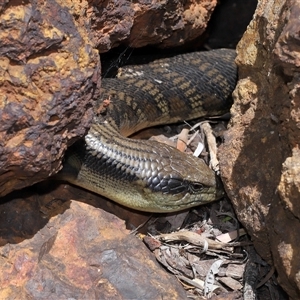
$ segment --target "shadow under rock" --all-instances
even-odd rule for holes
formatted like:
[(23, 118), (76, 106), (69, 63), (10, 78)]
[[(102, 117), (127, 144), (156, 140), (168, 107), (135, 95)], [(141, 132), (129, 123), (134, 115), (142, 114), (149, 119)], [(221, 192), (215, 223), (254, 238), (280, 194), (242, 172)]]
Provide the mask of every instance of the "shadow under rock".
[(41, 229), (46, 225), (51, 218), (57, 215), (62, 214), (70, 207), (71, 200), (79, 201), (113, 214), (126, 222), (127, 229), (133, 229), (146, 222), (153, 215), (150, 213), (146, 213), (135, 211), (117, 204), (101, 196), (74, 186), (51, 180), (48, 180), (18, 191), (15, 191), (0, 199), (0, 247), (8, 243), (13, 244), (19, 243), (26, 239), (30, 239)]

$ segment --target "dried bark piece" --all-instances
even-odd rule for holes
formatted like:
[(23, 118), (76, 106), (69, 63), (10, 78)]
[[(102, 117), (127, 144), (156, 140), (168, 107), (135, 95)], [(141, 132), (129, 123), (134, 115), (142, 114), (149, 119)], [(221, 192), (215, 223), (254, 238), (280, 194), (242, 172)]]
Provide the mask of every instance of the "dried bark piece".
[(214, 241), (210, 239), (205, 238), (198, 234), (194, 232), (183, 230), (181, 231), (175, 232), (167, 234), (163, 234), (155, 237), (164, 241), (178, 241), (180, 240), (188, 242), (198, 246), (205, 247), (206, 244), (210, 249), (222, 249), (226, 247), (231, 247), (237, 243), (230, 244)]
[(229, 288), (235, 291), (238, 290), (241, 290), (243, 286), (242, 287), (241, 283), (234, 279), (230, 277), (220, 277), (218, 280), (229, 287), (231, 287)]
[(227, 277), (231, 277), (235, 279), (239, 279), (243, 278), (243, 276), (245, 269), (245, 265), (241, 264), (228, 264), (226, 271), (226, 275)]

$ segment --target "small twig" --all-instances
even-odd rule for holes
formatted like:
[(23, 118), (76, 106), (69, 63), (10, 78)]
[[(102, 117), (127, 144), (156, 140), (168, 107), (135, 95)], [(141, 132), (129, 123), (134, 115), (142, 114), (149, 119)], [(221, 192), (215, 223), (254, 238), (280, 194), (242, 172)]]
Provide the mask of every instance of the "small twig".
[(275, 271), (275, 268), (274, 265), (265, 277), (261, 282), (257, 284), (256, 289), (257, 289), (266, 283), (273, 275)]
[(149, 222), (152, 217), (152, 215), (150, 215), (150, 216), (146, 221), (139, 225), (134, 229), (130, 232), (130, 234), (134, 234), (135, 235), (139, 229), (143, 227)]
[(198, 246), (205, 247), (208, 243), (208, 248), (211, 249), (222, 249), (226, 247), (240, 246), (240, 243), (234, 243), (228, 244), (230, 243), (224, 243), (215, 241), (205, 238), (198, 234), (194, 232), (183, 230), (184, 231), (173, 232), (175, 233), (163, 234), (155, 237), (157, 238), (164, 241), (168, 242), (169, 241), (178, 241), (182, 240)]

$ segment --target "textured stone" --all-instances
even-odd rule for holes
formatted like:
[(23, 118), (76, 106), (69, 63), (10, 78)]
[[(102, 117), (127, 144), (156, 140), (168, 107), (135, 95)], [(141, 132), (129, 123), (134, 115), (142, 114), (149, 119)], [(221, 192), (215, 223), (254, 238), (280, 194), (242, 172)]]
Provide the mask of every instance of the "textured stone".
[(178, 0), (162, 1), (152, 1), (144, 0), (136, 2), (126, 0), (112, 1), (114, 0), (104, 1), (95, 0), (91, 1), (87, 11), (87, 17), (91, 22), (91, 27), (94, 31), (93, 40), (98, 47), (101, 53), (106, 51), (121, 44), (136, 48), (148, 45), (155, 45), (162, 48), (177, 46), (192, 40), (200, 36), (206, 28), (209, 19), (218, 1), (202, 0), (198, 1), (194, 0), (182, 1)]
[(300, 129), (299, 122), (300, 118), (299, 67), (299, 47), (300, 6), (298, 1), (276, 1), (260, 0), (254, 16), (237, 48), (238, 55), (237, 59), (240, 80), (234, 93), (234, 104), (231, 111), (233, 116), (229, 130), (225, 137), (225, 143), (220, 152), (221, 172), (225, 187), (234, 205), (239, 218), (252, 237), (257, 250), (263, 258), (276, 267), (279, 282), (292, 299), (300, 299), (300, 283), (299, 279), (300, 259), (299, 245), (300, 241), (299, 206), (299, 143)]
[(64, 1), (46, 0), (48, 1), (8, 1), (1, 6), (0, 23), (0, 196), (34, 183), (43, 179), (56, 172), (60, 167), (63, 154), (67, 147), (87, 132), (92, 119), (92, 111), (93, 103), (91, 99), (100, 81), (100, 62), (98, 52), (94, 49), (89, 39), (87, 30), (83, 27), (78, 25), (72, 14), (72, 10), (66, 7)]
[(158, 299), (164, 298), (169, 299), (186, 299), (185, 291), (177, 280), (161, 268), (153, 256), (138, 238), (130, 234), (124, 227), (124, 222), (112, 215), (101, 210), (83, 203), (71, 201), (64, 212), (54, 217), (30, 239), (25, 240), (17, 244), (7, 244), (0, 248), (0, 257), (1, 271), (0, 282), (1, 288), (0, 299), (26, 298), (37, 299)]
[[(300, 219), (300, 200), (299, 202), (300, 196), (300, 150), (294, 147), (292, 156), (287, 158), (283, 164), (282, 174), (278, 188), (279, 194), (285, 208), (289, 210), (293, 215), (294, 213), (295, 218)], [(300, 233), (299, 236), (300, 239)]]

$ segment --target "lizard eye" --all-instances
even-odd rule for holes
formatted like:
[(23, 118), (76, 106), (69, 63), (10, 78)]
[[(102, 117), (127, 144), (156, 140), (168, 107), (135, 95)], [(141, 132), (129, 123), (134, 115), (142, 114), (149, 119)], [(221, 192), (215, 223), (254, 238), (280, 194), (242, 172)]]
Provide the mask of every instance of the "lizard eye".
[(197, 182), (192, 182), (194, 183), (191, 183), (189, 187), (190, 187), (191, 192), (197, 193), (195, 192), (200, 192), (204, 187), (201, 183)]

